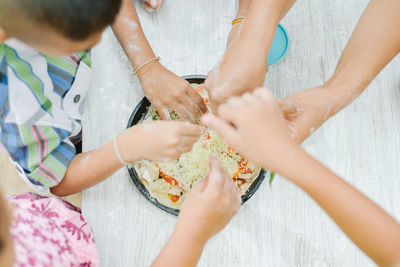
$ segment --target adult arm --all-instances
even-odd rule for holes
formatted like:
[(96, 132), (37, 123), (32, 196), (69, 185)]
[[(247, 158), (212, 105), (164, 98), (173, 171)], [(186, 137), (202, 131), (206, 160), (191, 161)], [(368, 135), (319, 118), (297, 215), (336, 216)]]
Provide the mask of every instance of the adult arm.
[[(158, 60), (143, 67), (139, 72), (138, 76), (140, 80), (145, 94), (156, 108), (163, 119), (169, 119), (168, 109), (174, 110), (181, 115), (188, 121), (195, 122), (207, 109), (202, 97), (195, 91), (187, 81), (179, 77), (164, 67)], [(141, 26), (136, 10), (131, 0), (123, 0), (120, 12), (112, 26), (114, 32), (121, 45), (132, 64), (135, 70), (150, 60), (155, 58), (155, 54), (146, 38)]]
[(341, 56), (334, 73), (330, 79), (323, 85), (296, 93), (282, 100), (281, 105), (293, 136), (299, 143), (303, 141), (316, 129), (359, 96), (377, 75), (400, 51), (400, 1), (396, 0), (371, 0), (361, 17), (350, 39)]
[(264, 80), (267, 69), (267, 56), (275, 34), (278, 23), (285, 15), (296, 0), (241, 0), (239, 6), (238, 17), (246, 17), (241, 23), (234, 24), (228, 41), (228, 46), (221, 62), (209, 72), (205, 85), (209, 91), (212, 105), (215, 111), (218, 105), (222, 103), (231, 96), (240, 95), (245, 92), (252, 91), (257, 87), (263, 85)]

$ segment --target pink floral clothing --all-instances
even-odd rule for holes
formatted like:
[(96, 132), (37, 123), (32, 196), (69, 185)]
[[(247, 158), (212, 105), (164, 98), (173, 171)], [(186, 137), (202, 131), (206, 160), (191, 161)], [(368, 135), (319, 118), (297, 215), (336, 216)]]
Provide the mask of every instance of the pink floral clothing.
[(95, 247), (93, 233), (82, 216), (80, 210), (62, 199), (53, 197), (44, 197), (31, 193), (24, 194), (8, 197), (9, 202), (14, 206), (14, 220), (11, 228), (11, 232), (13, 239), (16, 259), (15, 266), (39, 266), (43, 267), (72, 266), (99, 266), (98, 255)]

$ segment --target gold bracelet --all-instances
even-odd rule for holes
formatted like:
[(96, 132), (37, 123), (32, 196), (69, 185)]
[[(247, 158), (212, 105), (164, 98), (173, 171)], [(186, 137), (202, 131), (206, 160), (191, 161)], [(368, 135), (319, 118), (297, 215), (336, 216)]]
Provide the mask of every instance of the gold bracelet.
[[(150, 59), (145, 62), (137, 68), (133, 70), (132, 74), (135, 75), (140, 75), (146, 73), (152, 66), (155, 62), (156, 61), (160, 61), (160, 57), (158, 55), (157, 57)], [(149, 65), (148, 68), (141, 72), (140, 71), (144, 66)]]
[(246, 18), (242, 17), (237, 17), (239, 18), (235, 18), (232, 22), (232, 26), (237, 23), (239, 23), (244, 22), (242, 21)]

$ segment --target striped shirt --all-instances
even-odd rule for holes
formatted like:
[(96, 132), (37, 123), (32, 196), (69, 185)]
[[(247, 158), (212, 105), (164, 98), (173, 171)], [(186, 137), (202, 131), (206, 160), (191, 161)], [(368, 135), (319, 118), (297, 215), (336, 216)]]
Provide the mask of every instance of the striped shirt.
[(76, 153), (74, 145), (70, 142), (69, 138), (77, 135), (81, 129), (80, 122), (82, 118), (86, 93), (91, 79), (91, 62), (89, 52), (82, 52), (63, 57), (51, 57), (41, 54), (32, 48), (16, 40), (12, 39), (0, 44), (0, 141), (9, 154), (21, 177), (37, 190), (44, 193), (48, 192), (50, 187), (57, 185), (64, 178), (68, 165)]

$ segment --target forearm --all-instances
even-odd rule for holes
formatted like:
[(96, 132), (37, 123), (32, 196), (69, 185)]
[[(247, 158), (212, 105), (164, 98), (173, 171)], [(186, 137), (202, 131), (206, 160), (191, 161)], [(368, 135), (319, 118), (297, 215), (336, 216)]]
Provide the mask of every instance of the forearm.
[(236, 17), (245, 17), (248, 9), (252, 0), (240, 0), (239, 2), (239, 6), (238, 11), (236, 15)]
[[(248, 8), (250, 5), (251, 0), (240, 0), (239, 3), (239, 7), (236, 16), (236, 18), (245, 17), (247, 13)], [(229, 34), (229, 36), (227, 42), (227, 47), (229, 47), (229, 46), (234, 39), (238, 37), (238, 35), (240, 32), (241, 23), (237, 23), (233, 25)]]
[(186, 230), (178, 225), (177, 226), (174, 231), (164, 247), (160, 253), (154, 261), (151, 266), (154, 267), (170, 266), (179, 267), (185, 267), (196, 266), (200, 258), (205, 242), (185, 231)]
[(52, 193), (59, 196), (66, 196), (81, 191), (97, 184), (104, 180), (124, 165), (118, 160), (114, 150), (112, 140), (99, 149), (79, 154), (75, 156), (71, 162), (63, 179), (59, 184), (51, 189)]
[[(101, 148), (76, 155), (70, 163), (63, 179), (57, 186), (51, 188), (51, 192), (56, 195), (61, 196), (69, 195), (83, 190), (93, 186), (105, 180), (106, 179), (119, 169), (124, 166), (117, 156), (114, 146), (114, 140), (111, 140)], [(134, 162), (141, 159), (140, 152), (140, 146), (137, 140), (140, 140), (140, 134), (137, 130), (133, 134), (126, 131), (117, 136), (117, 144), (121, 157), (128, 162)], [(126, 153), (134, 150), (135, 153)]]
[(123, 0), (122, 6), (119, 14), (112, 26), (112, 28), (115, 34), (126, 54), (134, 67), (137, 68), (146, 61), (150, 59), (155, 57), (154, 53), (149, 43), (146, 38), (141, 26), (140, 21), (135, 8), (131, 0)]
[(337, 112), (347, 105), (363, 92), (365, 89), (376, 76), (400, 51), (400, 1), (396, 0), (372, 0), (368, 5), (360, 19), (350, 39), (341, 56), (333, 76), (327, 81), (326, 85), (332, 92), (336, 96), (333, 101), (333, 108), (330, 116)]
[[(296, 0), (241, 0), (237, 17), (244, 17), (243, 21), (237, 21), (232, 27), (227, 44), (227, 49), (222, 61), (211, 71), (205, 83), (210, 91), (212, 105), (214, 109), (221, 103), (225, 101), (229, 96), (236, 95), (240, 95), (262, 85), (264, 81), (267, 70), (267, 57), (274, 37), (276, 32), (277, 25)], [(248, 62), (246, 68), (242, 68), (238, 62)]]
[(258, 53), (262, 53), (266, 59), (273, 40), (278, 23), (286, 14), (295, 2), (295, 0), (251, 0), (245, 15), (246, 18), (243, 22), (241, 27), (240, 36), (241, 42), (251, 44), (252, 49), (256, 49)]
[(291, 153), (291, 158), (288, 163), (289, 168), (282, 169), (282, 174), (296, 184), (312, 197), (328, 214), (355, 244), (379, 265), (386, 266), (391, 266), (400, 262), (400, 225), (390, 216), (378, 206), (365, 196), (353, 187), (348, 184), (302, 150)]

